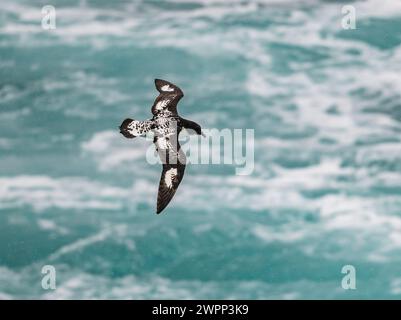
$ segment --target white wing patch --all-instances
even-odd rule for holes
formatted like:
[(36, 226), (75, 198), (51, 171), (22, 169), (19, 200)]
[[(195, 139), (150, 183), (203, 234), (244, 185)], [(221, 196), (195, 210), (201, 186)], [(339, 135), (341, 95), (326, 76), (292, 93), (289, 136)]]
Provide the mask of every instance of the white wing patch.
[(170, 101), (171, 100), (166, 99), (166, 100), (159, 101), (156, 105), (155, 107), (157, 111), (158, 109), (159, 111), (164, 109)]
[(172, 147), (171, 143), (166, 138), (162, 137), (157, 140), (158, 146), (160, 149), (164, 150), (171, 149)]
[(168, 85), (165, 85), (161, 87), (161, 90), (164, 91), (170, 92), (174, 91), (174, 88), (172, 88)]
[(165, 177), (165, 183), (168, 188), (172, 188), (173, 186), (173, 181), (174, 179), (177, 175), (177, 170), (176, 168), (172, 168), (167, 171), (166, 170)]

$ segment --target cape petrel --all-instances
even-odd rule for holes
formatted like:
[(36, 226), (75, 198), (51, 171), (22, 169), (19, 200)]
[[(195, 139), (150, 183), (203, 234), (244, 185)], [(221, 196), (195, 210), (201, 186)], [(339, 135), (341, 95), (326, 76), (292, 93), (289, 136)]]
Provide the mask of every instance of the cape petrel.
[(163, 165), (163, 168), (159, 185), (157, 201), (157, 215), (166, 207), (173, 197), (183, 177), (186, 164), (186, 157), (182, 150), (178, 140), (179, 134), (183, 128), (193, 130), (196, 134), (204, 136), (201, 130), (200, 125), (192, 121), (184, 119), (178, 115), (177, 108), (177, 104), (184, 95), (181, 89), (175, 85), (167, 81), (159, 79), (155, 79), (155, 86), (159, 93), (151, 109), (154, 118), (144, 121), (134, 120), (129, 118), (124, 120), (120, 127), (120, 133), (127, 138), (133, 138), (146, 135), (151, 130), (154, 134), (154, 138), (153, 142)]

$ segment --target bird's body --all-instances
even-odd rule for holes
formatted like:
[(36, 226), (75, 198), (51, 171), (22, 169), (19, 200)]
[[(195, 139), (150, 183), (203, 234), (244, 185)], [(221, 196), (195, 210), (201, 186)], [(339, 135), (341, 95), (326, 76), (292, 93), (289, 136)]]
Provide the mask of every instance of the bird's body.
[(148, 131), (153, 131), (154, 135), (154, 143), (159, 156), (163, 165), (163, 169), (159, 185), (157, 204), (157, 213), (159, 213), (166, 207), (173, 197), (183, 177), (186, 164), (186, 158), (184, 152), (182, 151), (178, 140), (179, 134), (183, 128), (194, 130), (198, 134), (202, 134), (200, 126), (194, 122), (181, 118), (178, 114), (176, 106), (179, 100), (184, 96), (182, 91), (178, 87), (167, 81), (156, 79), (155, 84), (157, 89), (160, 93), (156, 99), (152, 107), (153, 118), (145, 121), (141, 121), (130, 119), (125, 119), (120, 127), (120, 131), (126, 138), (132, 138), (145, 135)]

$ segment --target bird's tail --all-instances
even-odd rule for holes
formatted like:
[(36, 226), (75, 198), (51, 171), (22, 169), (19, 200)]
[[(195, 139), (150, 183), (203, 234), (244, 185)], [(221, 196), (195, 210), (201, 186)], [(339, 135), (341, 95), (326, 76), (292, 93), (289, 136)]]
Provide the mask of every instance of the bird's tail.
[(119, 128), (120, 128), (120, 133), (124, 135), (127, 138), (133, 138), (136, 136), (129, 132), (131, 131), (129, 127), (129, 125), (135, 120), (128, 118), (122, 122), (122, 123)]

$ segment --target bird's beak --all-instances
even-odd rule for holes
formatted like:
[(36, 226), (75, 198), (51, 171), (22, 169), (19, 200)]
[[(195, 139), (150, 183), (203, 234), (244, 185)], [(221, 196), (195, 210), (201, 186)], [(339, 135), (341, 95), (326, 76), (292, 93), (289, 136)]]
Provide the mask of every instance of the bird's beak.
[(201, 133), (202, 137), (206, 138), (206, 136), (202, 131)]

